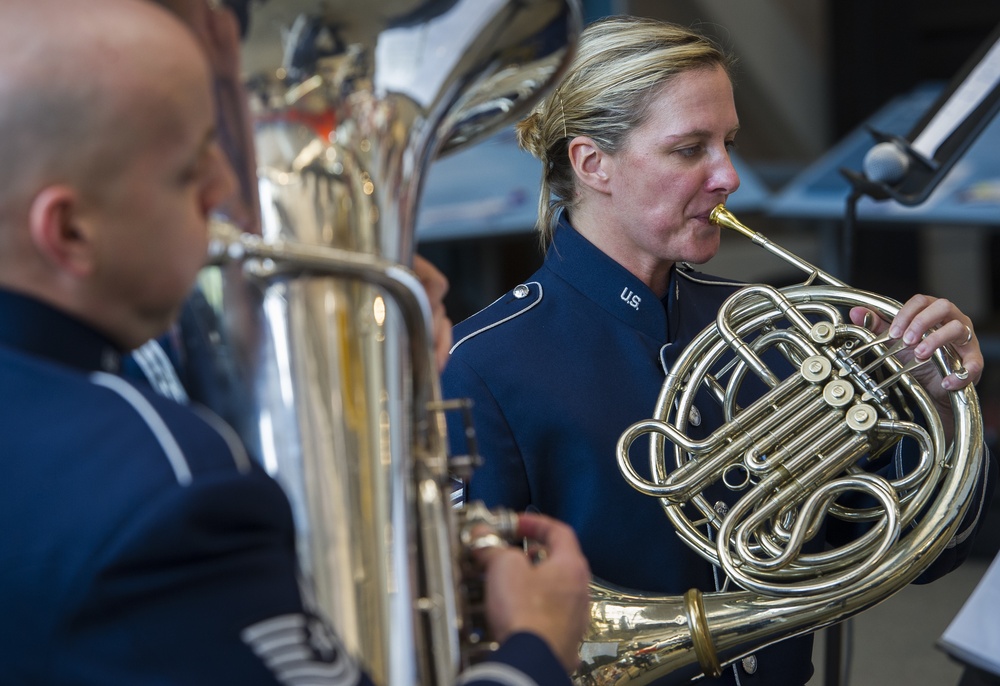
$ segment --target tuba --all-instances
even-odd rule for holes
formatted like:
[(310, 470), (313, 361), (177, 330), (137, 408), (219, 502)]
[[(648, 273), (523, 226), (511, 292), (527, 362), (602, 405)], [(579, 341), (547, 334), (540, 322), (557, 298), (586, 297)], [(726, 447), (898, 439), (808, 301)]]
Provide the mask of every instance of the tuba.
[(462, 456), (449, 459), (432, 344), (430, 309), (424, 289), (413, 271), (415, 217), (425, 171), (433, 158), (489, 135), (525, 112), (561, 75), (580, 33), (581, 16), (576, 0), (275, 0), (255, 7), (245, 63), (255, 151), (261, 234), (242, 233), (224, 220), (213, 222), (209, 264), (201, 276), (199, 293), (219, 323), (212, 342), (218, 361), (213, 373), (231, 387), (223, 412), (253, 454), (284, 488), (292, 505), (304, 590), (378, 686), (452, 684), (460, 668), (491, 646), (476, 604), (476, 579), (462, 569), (466, 533), (480, 521), (505, 533), (516, 524), (510, 513), (451, 507), (451, 474), (461, 471)]
[[(663, 597), (593, 584), (591, 622), (575, 682), (586, 685), (643, 684), (695, 663), (704, 675), (719, 677), (724, 666), (774, 642), (829, 626), (882, 601), (915, 579), (949, 545), (968, 507), (982, 466), (983, 421), (977, 397), (971, 386), (949, 394), (954, 421), (950, 440), (932, 400), (911, 374), (918, 362), (902, 363), (897, 356), (902, 345), (853, 324), (841, 314), (850, 307), (864, 306), (889, 322), (901, 306), (891, 299), (852, 288), (750, 230), (719, 204), (710, 216), (713, 223), (739, 232), (809, 275), (802, 284), (781, 289), (749, 284), (725, 301), (714, 323), (696, 337), (668, 372), (651, 418), (633, 424), (620, 437), (616, 456), (623, 476), (635, 489), (658, 500), (678, 535), (696, 553), (723, 570), (737, 590), (708, 593), (693, 588), (681, 597)], [(718, 402), (726, 422), (702, 441), (686, 434), (696, 395)], [(809, 550), (828, 516), (857, 526), (858, 537), (831, 549)], [(872, 470), (903, 438), (914, 443), (920, 457), (888, 477)], [(943, 374), (964, 372), (952, 351), (940, 348), (929, 361)], [(648, 437), (649, 479), (637, 471), (630, 448), (641, 437)], [(738, 498), (734, 504), (710, 503), (702, 493), (708, 485), (721, 483)], [(746, 390), (756, 383), (763, 391), (750, 398)]]

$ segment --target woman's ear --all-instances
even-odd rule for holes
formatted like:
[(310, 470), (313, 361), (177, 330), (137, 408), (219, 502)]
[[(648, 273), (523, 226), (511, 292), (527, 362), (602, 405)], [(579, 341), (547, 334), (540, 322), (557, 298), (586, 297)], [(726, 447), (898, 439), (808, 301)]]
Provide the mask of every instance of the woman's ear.
[(608, 191), (610, 157), (603, 152), (591, 138), (584, 136), (578, 136), (569, 141), (568, 152), (571, 165), (577, 177), (581, 183), (592, 189), (602, 193)]
[(57, 269), (77, 277), (87, 276), (93, 272), (95, 262), (94, 247), (94, 237), (85, 222), (80, 221), (79, 191), (69, 186), (55, 185), (46, 187), (36, 194), (29, 208), (29, 230), (32, 242), (42, 257)]

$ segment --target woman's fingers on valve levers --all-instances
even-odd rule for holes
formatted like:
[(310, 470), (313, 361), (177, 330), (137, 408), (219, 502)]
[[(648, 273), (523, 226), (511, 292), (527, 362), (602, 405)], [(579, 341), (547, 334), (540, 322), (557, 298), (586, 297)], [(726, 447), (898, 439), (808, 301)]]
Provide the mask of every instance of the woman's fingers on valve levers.
[(940, 347), (949, 344), (960, 358), (962, 368), (940, 379), (940, 387), (947, 391), (953, 391), (978, 382), (982, 374), (984, 363), (982, 352), (971, 319), (949, 300), (925, 295), (915, 295), (905, 302), (891, 322), (885, 322), (863, 307), (852, 308), (851, 319), (855, 324), (865, 325), (872, 331), (879, 334), (888, 331), (889, 336), (903, 342), (916, 360), (927, 360)]

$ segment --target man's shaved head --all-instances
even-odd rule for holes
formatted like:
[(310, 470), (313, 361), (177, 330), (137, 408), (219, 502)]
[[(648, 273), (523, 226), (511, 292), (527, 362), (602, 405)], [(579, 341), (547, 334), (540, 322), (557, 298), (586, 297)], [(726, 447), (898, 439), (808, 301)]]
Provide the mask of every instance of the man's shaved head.
[(190, 30), (176, 16), (147, 0), (4, 0), (0, 5), (0, 177), (0, 286), (33, 295), (90, 323), (124, 347), (138, 345), (168, 328), (205, 260), (208, 213), (233, 194), (233, 174), (216, 142), (211, 72), (204, 52)]
[(126, 113), (124, 106), (138, 80), (160, 78), (136, 55), (142, 51), (199, 49), (184, 26), (163, 10), (144, 0), (91, 0), (69, 3), (62, 0), (5, 0), (0, 6), (0, 76), (0, 225), (22, 220), (27, 203), (40, 186), (56, 182), (93, 185), (119, 169), (136, 136), (136, 111)]

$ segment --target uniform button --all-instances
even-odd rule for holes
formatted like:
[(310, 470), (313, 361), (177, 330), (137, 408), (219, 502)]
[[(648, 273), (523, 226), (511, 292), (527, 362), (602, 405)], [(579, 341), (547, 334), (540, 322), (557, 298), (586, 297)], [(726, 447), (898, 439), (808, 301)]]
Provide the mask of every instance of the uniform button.
[(111, 373), (118, 373), (120, 370), (120, 355), (111, 349), (104, 349), (102, 352), (100, 364), (103, 371)]
[(752, 675), (757, 671), (758, 667), (758, 661), (755, 655), (750, 655), (742, 659), (742, 665), (747, 674)]
[(528, 296), (530, 291), (527, 285), (521, 284), (513, 288), (513, 293), (514, 297), (518, 299), (522, 299)]

